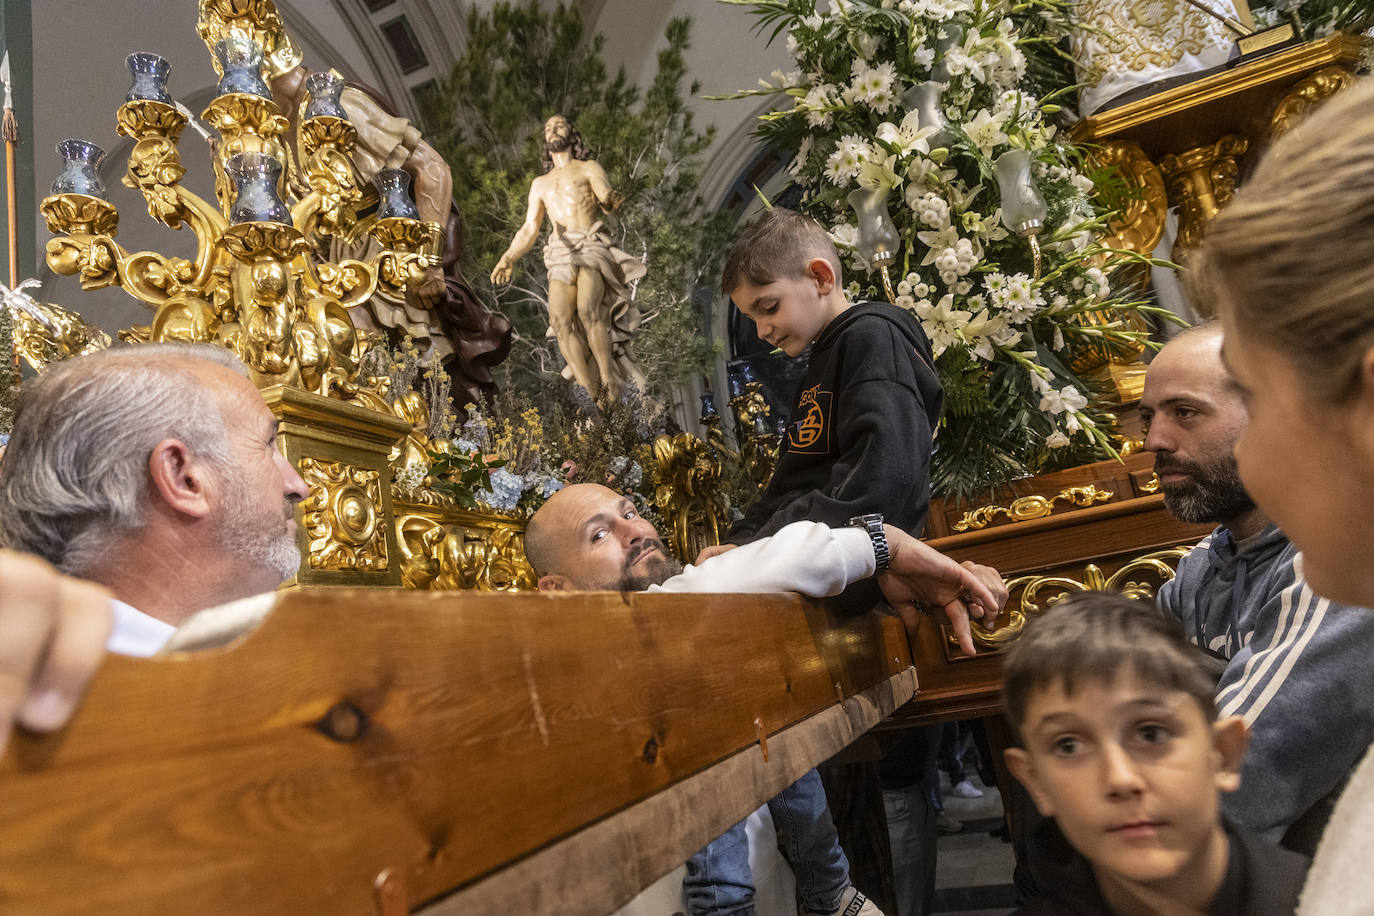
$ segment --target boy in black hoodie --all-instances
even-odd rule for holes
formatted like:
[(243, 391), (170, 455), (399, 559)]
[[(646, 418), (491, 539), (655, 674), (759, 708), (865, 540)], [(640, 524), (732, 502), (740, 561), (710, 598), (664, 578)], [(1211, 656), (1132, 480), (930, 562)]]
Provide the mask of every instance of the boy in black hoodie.
[[(789, 421), (781, 458), (765, 491), (728, 533), (727, 544), (711, 552), (763, 538), (800, 519), (838, 527), (868, 514), (881, 514), (885, 522), (920, 537), (929, 508), (929, 472), (933, 438), (944, 398), (929, 342), (914, 315), (891, 304), (873, 302), (851, 303), (844, 293), (840, 263), (832, 241), (813, 219), (781, 207), (765, 211), (743, 231), (727, 255), (721, 287), (745, 316), (755, 322), (759, 336), (795, 358), (811, 348), (810, 361)], [(830, 604), (845, 613), (860, 614), (872, 609), (881, 597), (870, 581), (854, 585)]]
[[(933, 436), (943, 397), (929, 342), (912, 314), (885, 303), (850, 304), (844, 293), (839, 258), (832, 241), (813, 219), (783, 208), (771, 208), (744, 229), (727, 254), (721, 287), (745, 316), (756, 322), (759, 336), (795, 358), (811, 348), (809, 366), (789, 422), (782, 455), (766, 491), (731, 530), (726, 544), (704, 550), (697, 563), (734, 546), (770, 536), (794, 521), (809, 520), (837, 527), (855, 523), (869, 531), (882, 571), (887, 550), (883, 522), (920, 536), (929, 509), (929, 468)], [(814, 769), (768, 804), (785, 839), (805, 913), (881, 916), (879, 909), (852, 886), (818, 773)], [(685, 885), (691, 915), (752, 913), (753, 889), (742, 822), (690, 859)], [(843, 613), (860, 615), (879, 605), (880, 593), (873, 580), (854, 584), (830, 602)], [(955, 624), (966, 655), (974, 652), (969, 629), (970, 611), (959, 603), (943, 609)], [(990, 627), (999, 610), (974, 607), (973, 612)]]
[(1217, 916), (1275, 916), (1294, 912), (1308, 860), (1228, 823), (1220, 815), (1220, 794), (1238, 788), (1247, 727), (1239, 716), (1217, 721), (1213, 681), (1201, 668), (1177, 625), (1149, 603), (1118, 596), (1090, 593), (1065, 600), (1028, 626), (1003, 662), (1003, 706), (1023, 745), (1005, 752), (1006, 763), (1045, 817), (1043, 847), (1057, 852), (1045, 867), (1047, 896), (1034, 899), (1017, 911), (1025, 916), (1128, 914), (1213, 914)]

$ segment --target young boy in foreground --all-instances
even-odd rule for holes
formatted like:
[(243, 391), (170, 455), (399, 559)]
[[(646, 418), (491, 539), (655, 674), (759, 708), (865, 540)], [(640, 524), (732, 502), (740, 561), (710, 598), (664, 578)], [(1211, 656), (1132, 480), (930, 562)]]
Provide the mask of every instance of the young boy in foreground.
[(1293, 913), (1308, 863), (1304, 858), (1231, 827), (1220, 818), (1220, 793), (1237, 789), (1246, 739), (1245, 723), (1238, 716), (1216, 721), (1213, 684), (1197, 663), (1177, 627), (1150, 603), (1104, 594), (1088, 594), (1064, 600), (1029, 626), (1005, 659), (1003, 707), (1023, 746), (1005, 751), (1006, 763), (1048, 819), (1041, 829), (1061, 831), (1072, 850), (1046, 836), (1044, 846), (1063, 849), (1048, 895), (1021, 907), (1020, 914), (1227, 914), (1259, 916)]

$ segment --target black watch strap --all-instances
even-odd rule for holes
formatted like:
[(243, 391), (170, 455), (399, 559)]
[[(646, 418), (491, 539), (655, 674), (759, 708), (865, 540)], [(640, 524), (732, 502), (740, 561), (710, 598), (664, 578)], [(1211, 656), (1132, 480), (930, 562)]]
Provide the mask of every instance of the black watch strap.
[(853, 516), (848, 522), (850, 526), (862, 528), (869, 534), (874, 550), (876, 566), (875, 573), (882, 573), (889, 568), (891, 559), (889, 547), (885, 532), (883, 515), (875, 513)]

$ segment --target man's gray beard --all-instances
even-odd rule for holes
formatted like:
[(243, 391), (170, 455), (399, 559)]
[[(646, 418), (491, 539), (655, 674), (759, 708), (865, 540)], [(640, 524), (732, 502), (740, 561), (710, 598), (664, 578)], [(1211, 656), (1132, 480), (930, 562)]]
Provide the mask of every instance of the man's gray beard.
[(224, 516), (221, 527), (221, 542), (226, 550), (276, 574), (278, 584), (296, 574), (301, 562), (301, 552), (291, 529), (284, 522), (294, 516), (294, 507), (291, 502), (283, 500), (283, 514), (280, 518), (265, 515), (253, 506), (240, 482), (230, 482), (224, 505)]
[(1234, 520), (1254, 510), (1256, 506), (1241, 482), (1235, 460), (1229, 459), (1207, 465), (1172, 465), (1193, 476), (1185, 483), (1162, 484), (1166, 508), (1174, 517), (1183, 522), (1220, 524)]

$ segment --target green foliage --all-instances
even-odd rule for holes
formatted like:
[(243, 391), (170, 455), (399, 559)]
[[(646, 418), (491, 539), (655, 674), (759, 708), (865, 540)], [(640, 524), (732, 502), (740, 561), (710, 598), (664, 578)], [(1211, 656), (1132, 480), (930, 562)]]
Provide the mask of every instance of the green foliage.
[(1257, 25), (1263, 27), (1285, 22), (1293, 23), (1305, 41), (1323, 37), (1339, 31), (1354, 34), (1367, 33), (1374, 25), (1374, 5), (1368, 0), (1262, 0), (1250, 6)]
[(492, 493), (490, 470), (504, 466), (504, 461), (486, 462), (481, 455), (455, 451), (449, 452), (431, 451), (429, 473), (433, 480), (433, 488), (453, 498), (458, 505), (475, 510), (479, 508), (476, 497), (479, 492)]
[(469, 37), (464, 54), (427, 104), (425, 135), (453, 168), (455, 197), (465, 219), (464, 272), (482, 297), (514, 322), (517, 338), (499, 382), (525, 390), (543, 407), (568, 387), (557, 377), (563, 362), (552, 338), (546, 338), (547, 282), (538, 246), (516, 266), (511, 285), (493, 289), (487, 277), (526, 216), (530, 182), (541, 173), (542, 125), (557, 112), (570, 117), (626, 204), (606, 221), (621, 248), (647, 263), (648, 273), (634, 292), (643, 323), (632, 344), (658, 397), (709, 366), (715, 351), (701, 330), (704, 304), (694, 299), (713, 279), (729, 227), (724, 216), (701, 218), (697, 188), (704, 154), (714, 133), (697, 129), (683, 94), (691, 21), (677, 18), (668, 24), (654, 80), (643, 91), (629, 84), (623, 70), (611, 75), (601, 57), (603, 37), (587, 34), (578, 9), (561, 4), (547, 11), (534, 1), (517, 5), (502, 1), (489, 10), (472, 9), (467, 18)]

